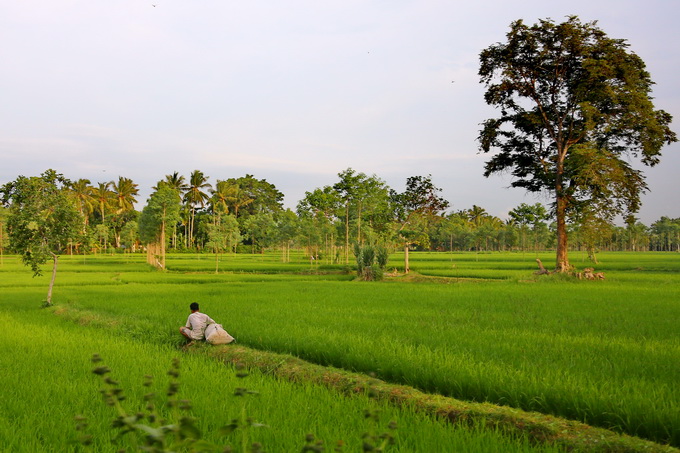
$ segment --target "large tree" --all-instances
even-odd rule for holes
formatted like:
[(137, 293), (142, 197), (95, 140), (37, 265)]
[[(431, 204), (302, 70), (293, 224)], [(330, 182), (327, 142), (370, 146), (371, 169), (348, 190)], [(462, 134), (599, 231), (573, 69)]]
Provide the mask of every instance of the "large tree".
[(135, 197), (139, 193), (138, 184), (134, 183), (131, 179), (123, 177), (119, 177), (118, 181), (111, 181), (111, 186), (113, 194), (113, 198), (115, 201), (116, 213), (120, 213), (134, 210), (134, 205), (137, 201)]
[(111, 190), (111, 182), (99, 182), (97, 186), (92, 189), (92, 196), (94, 200), (98, 207), (99, 213), (101, 216), (101, 220), (102, 224), (106, 224), (106, 211), (114, 202), (115, 194)]
[(645, 165), (652, 166), (659, 162), (661, 147), (677, 140), (675, 133), (670, 130), (671, 115), (654, 107), (651, 95), (652, 81), (641, 58), (629, 50), (625, 40), (609, 38), (594, 22), (583, 23), (573, 15), (561, 24), (545, 19), (529, 27), (520, 20), (512, 23), (505, 43), (494, 44), (481, 52), (479, 76), (486, 87), (485, 101), (500, 110), (500, 117), (485, 120), (479, 138), (481, 151), (497, 153), (486, 163), (484, 175), (508, 171), (514, 176), (511, 186), (534, 192), (545, 191), (552, 193), (557, 224), (557, 271), (570, 270), (567, 250), (567, 219), (586, 207), (605, 219), (639, 209), (640, 196), (647, 188), (643, 174), (629, 163), (628, 157), (638, 158)]
[(434, 220), (440, 217), (449, 206), (449, 202), (439, 195), (440, 189), (431, 182), (431, 174), (426, 177), (420, 176), (407, 177), (406, 189), (402, 194), (390, 189), (390, 195), (394, 216), (397, 233), (404, 245), (404, 273), (410, 272), (409, 257), (409, 249), (412, 244), (418, 244), (429, 247), (429, 228)]
[(229, 203), (234, 213), (239, 219), (264, 212), (270, 212), (274, 214), (283, 211), (283, 205), (282, 203), (284, 196), (275, 186), (264, 179), (257, 179), (253, 175), (247, 174), (243, 177), (235, 178), (230, 178), (226, 180), (232, 187), (233, 192)]
[(233, 251), (241, 239), (239, 226), (235, 216), (226, 213), (222, 214), (216, 214), (217, 219), (214, 222), (206, 224), (208, 240), (205, 245), (209, 248), (212, 248), (215, 254), (215, 274), (219, 273), (219, 255), (226, 251)]
[(339, 212), (345, 212), (340, 194), (332, 186), (326, 186), (315, 189), (311, 192), (305, 192), (305, 197), (299, 201), (296, 210), (300, 220), (299, 227), (299, 232), (304, 238), (303, 242), (307, 247), (309, 256), (316, 255), (315, 249), (323, 248), (323, 255), (328, 263), (334, 263), (336, 259), (336, 232)]
[(165, 268), (166, 233), (168, 225), (172, 225), (179, 221), (180, 209), (180, 195), (177, 190), (163, 183), (156, 191), (152, 193), (146, 205), (143, 209), (139, 219), (139, 237), (148, 247), (153, 244), (159, 245), (159, 249), (160, 261), (152, 263), (161, 268)]
[(58, 257), (66, 248), (68, 244), (76, 239), (82, 222), (80, 213), (68, 191), (71, 182), (53, 170), (47, 170), (38, 177), (29, 177), (21, 176), (0, 188), (3, 204), (9, 207), (7, 226), (12, 249), (20, 254), (23, 262), (31, 267), (35, 275), (41, 275), (41, 265), (52, 259), (52, 275), (49, 286), (45, 305), (52, 305), (52, 291), (57, 271)]
[(209, 199), (208, 191), (212, 188), (208, 181), (209, 177), (206, 177), (202, 171), (198, 170), (194, 170), (190, 176), (190, 181), (187, 189), (184, 195), (184, 201), (190, 209), (191, 215), (189, 225), (189, 231), (188, 235), (189, 241), (189, 246), (193, 245), (195, 232), (194, 230), (195, 224), (196, 208), (198, 207), (203, 208)]
[[(376, 241), (376, 230), (383, 233), (389, 220), (389, 189), (384, 181), (375, 175), (369, 176), (361, 172), (357, 173), (354, 169), (349, 168), (338, 174), (340, 180), (332, 186), (344, 206), (345, 244), (345, 262), (349, 264), (350, 242), (350, 235), (357, 242), (362, 243), (367, 239)], [(362, 219), (368, 220), (368, 227), (362, 231)]]

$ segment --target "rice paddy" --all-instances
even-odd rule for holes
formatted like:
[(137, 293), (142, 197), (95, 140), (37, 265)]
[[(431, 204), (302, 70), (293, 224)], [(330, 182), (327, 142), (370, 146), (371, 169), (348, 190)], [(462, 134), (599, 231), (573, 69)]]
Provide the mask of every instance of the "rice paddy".
[[(164, 376), (173, 357), (181, 356), (183, 390), (210, 441), (223, 442), (213, 434), (233, 417), (228, 400), (237, 383), (232, 368), (203, 356), (182, 354), (177, 327), (185, 322), (189, 302), (198, 301), (203, 311), (219, 321), (244, 347), (294, 355), (310, 362), (375, 375), (382, 380), (464, 400), (491, 403), (560, 416), (665, 444), (680, 445), (680, 328), (680, 255), (671, 253), (601, 254), (598, 269), (606, 273), (607, 281), (584, 281), (534, 277), (536, 254), (413, 253), (410, 261), (419, 278), (397, 276), (378, 283), (357, 282), (344, 265), (311, 264), (300, 255), (291, 263), (280, 263), (278, 254), (223, 256), (218, 274), (214, 274), (214, 257), (207, 255), (174, 255), (168, 258), (168, 272), (151, 271), (139, 256), (62, 257), (54, 294), (56, 306), (46, 311), (38, 308), (46, 290), (47, 277), (34, 278), (14, 257), (4, 257), (0, 270), (0, 323), (21, 328), (0, 332), (4, 353), (0, 359), (2, 392), (0, 403), (0, 450), (9, 451), (78, 451), (72, 418), (84, 413), (95, 433), (94, 451), (109, 451), (111, 409), (100, 402), (99, 383), (91, 374), (90, 355), (100, 353), (118, 378), (134, 390), (146, 374)], [(270, 427), (253, 434), (267, 451), (300, 451), (307, 431), (325, 440), (328, 450), (340, 438), (347, 443), (345, 451), (360, 451), (361, 434), (368, 428), (361, 411), (367, 407), (380, 409), (384, 423), (396, 418), (398, 425), (396, 444), (387, 451), (546, 451), (556, 447), (532, 444), (527, 439), (483, 428), (463, 429), (407, 408), (397, 408), (363, 397), (346, 397), (314, 385), (291, 384), (253, 370), (247, 384), (261, 394), (248, 410)], [(393, 255), (390, 266), (397, 267), (401, 256)], [(538, 255), (547, 266), (552, 256)]]

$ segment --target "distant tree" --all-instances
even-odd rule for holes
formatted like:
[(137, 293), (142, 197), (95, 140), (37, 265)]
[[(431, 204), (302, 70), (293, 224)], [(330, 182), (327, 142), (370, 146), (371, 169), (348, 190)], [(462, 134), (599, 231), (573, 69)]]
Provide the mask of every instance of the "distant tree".
[(586, 249), (587, 253), (588, 259), (595, 264), (599, 264), (596, 254), (598, 250), (598, 246), (610, 237), (611, 237), (613, 225), (606, 219), (602, 218), (594, 211), (583, 209), (579, 211), (575, 224), (581, 244)]
[(508, 213), (511, 221), (514, 225), (518, 226), (520, 231), (521, 245), (523, 252), (526, 248), (526, 236), (528, 231), (531, 230), (534, 237), (534, 250), (538, 250), (538, 245), (541, 240), (541, 234), (547, 230), (547, 226), (544, 221), (548, 219), (548, 212), (540, 202), (533, 205), (522, 203), (513, 209)]
[(636, 216), (630, 215), (625, 218), (626, 226), (626, 233), (628, 241), (628, 249), (632, 251), (638, 251), (642, 247), (649, 245), (649, 228), (637, 220)]
[(297, 215), (292, 210), (288, 209), (277, 215), (275, 219), (276, 225), (273, 232), (273, 236), (272, 240), (281, 245), (282, 261), (285, 262), (290, 262), (290, 245), (298, 234), (300, 223)]
[(121, 246), (121, 237), (122, 231), (129, 222), (135, 222), (138, 220), (140, 213), (133, 209), (123, 211), (109, 216), (107, 227), (110, 227), (113, 236), (115, 247), (117, 248)]
[(104, 224), (99, 224), (94, 227), (94, 236), (97, 241), (99, 246), (99, 250), (105, 253), (108, 251), (108, 247), (110, 232), (110, 230), (108, 226)]
[(119, 177), (118, 181), (111, 181), (110, 186), (113, 193), (113, 197), (115, 205), (115, 212), (119, 214), (125, 212), (134, 210), (134, 205), (137, 201), (135, 197), (139, 192), (138, 185), (128, 178), (123, 177)]
[(188, 237), (190, 247), (194, 241), (194, 233), (196, 210), (197, 207), (203, 208), (210, 197), (207, 192), (212, 186), (207, 182), (209, 178), (204, 175), (204, 173), (198, 170), (194, 170), (191, 174), (187, 190), (184, 195), (184, 201), (190, 209), (190, 216)]
[(83, 219), (83, 233), (85, 233), (89, 220), (90, 215), (94, 209), (96, 201), (93, 194), (94, 190), (89, 179), (80, 179), (70, 184), (70, 193), (75, 200), (79, 211)]
[(36, 276), (41, 274), (41, 265), (52, 259), (52, 275), (49, 286), (45, 305), (52, 305), (52, 292), (57, 270), (58, 257), (78, 235), (82, 221), (79, 211), (68, 192), (70, 181), (50, 168), (38, 177), (28, 177), (20, 176), (15, 180), (2, 186), (0, 190), (3, 204), (9, 208), (7, 224), (12, 249), (21, 255), (23, 263), (30, 266)]
[(227, 209), (231, 207), (235, 217), (238, 218), (240, 209), (249, 205), (255, 201), (255, 200), (249, 192), (243, 189), (237, 181), (233, 180), (234, 181), (220, 181), (218, 189), (214, 194), (219, 203)]
[(163, 183), (173, 189), (177, 190), (181, 197), (189, 189), (189, 185), (186, 182), (185, 177), (176, 172), (172, 174), (165, 175), (165, 179), (159, 181), (155, 187), (152, 188), (157, 191)]
[(303, 235), (310, 255), (315, 254), (312, 249), (323, 248), (323, 253), (332, 264), (335, 260), (336, 228), (340, 211), (344, 212), (342, 199), (336, 190), (329, 185), (322, 188), (318, 188), (310, 192), (306, 192), (304, 197), (297, 205), (297, 214), (300, 218), (299, 233)]
[(132, 220), (125, 224), (120, 233), (120, 242), (123, 247), (127, 250), (131, 252), (135, 252), (139, 240), (138, 221)]
[(217, 180), (214, 189), (211, 189), (211, 197), (209, 202), (212, 212), (218, 214), (225, 214), (229, 213), (229, 203), (232, 197), (233, 191), (233, 185), (226, 181), (221, 180)]
[(650, 93), (653, 83), (642, 59), (628, 49), (625, 40), (609, 38), (594, 22), (582, 23), (573, 15), (567, 21), (557, 24), (550, 20), (542, 20), (530, 27), (519, 20), (512, 23), (505, 43), (496, 43), (481, 52), (479, 76), (486, 87), (485, 101), (501, 110), (500, 117), (486, 120), (479, 136), (481, 151), (499, 150), (486, 164), (484, 176), (509, 170), (514, 178), (510, 185), (534, 192), (547, 191), (553, 195), (557, 235), (556, 269), (562, 272), (569, 271), (567, 219), (585, 207), (596, 210), (601, 219), (611, 219), (614, 215), (634, 212), (639, 208), (641, 192), (647, 189), (643, 173), (629, 165), (628, 156), (638, 157), (644, 165), (658, 164), (661, 147), (678, 140), (670, 129), (671, 115), (661, 110), (655, 110)]
[(366, 176), (362, 173), (357, 174), (355, 170), (349, 168), (338, 174), (340, 181), (333, 186), (333, 188), (341, 199), (344, 206), (344, 232), (345, 236), (344, 247), (345, 263), (349, 264), (350, 230), (350, 208), (352, 204), (359, 196), (359, 187), (362, 180)]
[(92, 191), (93, 200), (94, 199), (101, 217), (101, 221), (104, 225), (106, 222), (106, 212), (113, 203), (114, 199), (114, 193), (110, 190), (111, 184), (110, 182), (101, 183), (101, 181)]
[(275, 230), (276, 225), (274, 219), (273, 214), (269, 212), (264, 212), (249, 216), (249, 217), (244, 220), (242, 226), (246, 233), (246, 235), (251, 241), (253, 253), (257, 249), (262, 250), (268, 247), (272, 244), (276, 237)]
[[(189, 188), (184, 177), (177, 172), (172, 172), (174, 173), (166, 175), (164, 179), (158, 182), (153, 188), (153, 190), (157, 190), (164, 185), (177, 191), (181, 198)], [(177, 236), (178, 238), (177, 227), (179, 223), (184, 227), (184, 235), (187, 240), (188, 236), (187, 225), (189, 224), (190, 216), (190, 210), (184, 205), (180, 212), (180, 221), (172, 225), (172, 247), (177, 248)], [(185, 243), (188, 247), (188, 242)]]
[(257, 179), (253, 175), (247, 174), (243, 177), (235, 178), (231, 178), (226, 181), (237, 185), (241, 193), (238, 194), (237, 200), (240, 200), (238, 209), (239, 217), (246, 217), (260, 213), (268, 212), (275, 214), (283, 210), (283, 203), (284, 194), (279, 191), (273, 184), (263, 179)]
[(206, 225), (207, 229), (208, 240), (205, 247), (211, 248), (215, 254), (215, 273), (219, 273), (219, 255), (226, 251), (233, 251), (237, 244), (241, 242), (241, 237), (238, 223), (234, 215), (226, 214), (221, 214), (218, 222), (214, 222)]
[(455, 249), (462, 250), (469, 250), (474, 240), (474, 234), (472, 226), (467, 217), (463, 211), (460, 211), (447, 214), (439, 224), (438, 234), (442, 243), (448, 246), (449, 252)]
[(344, 218), (345, 250), (345, 262), (349, 263), (350, 241), (351, 237), (360, 243), (364, 242), (366, 234), (362, 227), (364, 218), (369, 221), (369, 234), (372, 234), (374, 229), (381, 230), (387, 230), (390, 218), (389, 189), (383, 181), (375, 175), (369, 176), (349, 168), (338, 174), (340, 181), (332, 186), (344, 206), (344, 213), (340, 216)]
[(3, 262), (4, 251), (8, 244), (7, 225), (7, 219), (9, 214), (7, 209), (0, 204), (0, 266), (2, 266)]
[(180, 196), (177, 190), (171, 188), (163, 184), (159, 189), (152, 193), (146, 205), (143, 209), (139, 219), (139, 237), (148, 247), (151, 243), (160, 245), (160, 260), (158, 264), (164, 269), (166, 265), (165, 260), (167, 241), (166, 234), (167, 226), (175, 223), (179, 220), (180, 204)]
[(673, 219), (666, 216), (663, 216), (658, 220), (651, 224), (651, 231), (654, 241), (655, 249), (661, 251), (680, 251), (680, 218), (676, 219)]
[(409, 260), (409, 247), (413, 244), (429, 245), (429, 237), (427, 233), (430, 224), (434, 218), (441, 216), (449, 206), (449, 202), (440, 196), (441, 189), (435, 186), (431, 180), (431, 174), (426, 177), (420, 176), (407, 177), (406, 190), (400, 194), (391, 189), (390, 194), (398, 234), (404, 246), (404, 273), (410, 272)]

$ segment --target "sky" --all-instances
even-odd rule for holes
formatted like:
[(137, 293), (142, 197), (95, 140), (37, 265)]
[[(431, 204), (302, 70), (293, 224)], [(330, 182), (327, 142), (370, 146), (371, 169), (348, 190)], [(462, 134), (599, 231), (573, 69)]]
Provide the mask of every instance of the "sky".
[[(550, 198), (510, 187), (510, 175), (482, 176), (486, 155), (480, 154), (476, 140), (482, 122), (499, 114), (483, 101), (484, 88), (477, 76), (480, 50), (504, 40), (512, 20), (523, 19), (528, 25), (547, 17), (559, 22), (574, 14), (584, 22), (595, 21), (611, 38), (623, 38), (645, 62), (654, 82), (654, 105), (674, 115), (673, 129), (680, 134), (680, 27), (680, 4), (674, 0), (573, 0), (569, 2), (491, 0), (476, 2), (433, 0), (289, 0), (285, 1), (177, 0), (0, 0), (0, 185), (22, 176), (36, 176), (51, 167), (71, 179), (88, 178), (94, 185), (127, 176), (139, 185), (138, 210), (143, 206), (157, 181), (176, 171), (187, 177), (194, 169), (202, 170), (211, 182), (249, 174), (272, 183), (285, 195), (284, 206), (293, 209), (308, 191), (338, 182), (338, 173), (348, 168), (378, 177), (400, 193), (408, 176), (429, 176), (455, 211), (478, 205), (502, 219), (519, 203), (550, 203)], [(643, 168), (651, 191), (643, 196), (639, 219), (648, 225), (663, 216), (680, 217), (677, 176), (680, 165), (680, 143), (665, 147), (659, 166)]]

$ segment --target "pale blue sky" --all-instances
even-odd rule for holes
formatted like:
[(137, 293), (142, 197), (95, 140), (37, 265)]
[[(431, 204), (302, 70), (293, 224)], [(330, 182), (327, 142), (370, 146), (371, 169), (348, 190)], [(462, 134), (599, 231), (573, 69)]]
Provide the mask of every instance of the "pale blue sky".
[[(473, 2), (423, 0), (361, 1), (294, 0), (290, 1), (166, 0), (0, 0), (0, 184), (54, 168), (72, 179), (89, 178), (94, 184), (126, 176), (140, 185), (140, 207), (157, 181), (175, 170), (186, 176), (200, 168), (213, 182), (250, 173), (272, 183), (285, 194), (285, 206), (293, 208), (308, 190), (337, 182), (337, 173), (349, 167), (381, 178), (400, 192), (408, 176), (430, 175), (456, 210), (478, 205), (501, 217), (521, 202), (549, 201), (509, 187), (509, 177), (482, 177), (485, 156), (477, 154), (476, 138), (481, 121), (497, 114), (483, 102), (483, 89), (477, 77), (479, 51), (503, 39), (511, 21), (521, 18), (529, 23), (548, 17), (559, 20), (573, 13), (585, 21), (596, 20), (611, 37), (628, 39), (632, 49), (644, 59), (655, 83), (655, 105), (680, 119), (679, 3), (673, 0), (629, 1), (616, 0), (556, 2), (524, 0)], [(647, 225), (662, 216), (680, 217), (676, 178), (680, 163), (680, 144), (665, 148), (660, 166), (645, 170), (652, 192), (644, 197), (640, 216)]]

